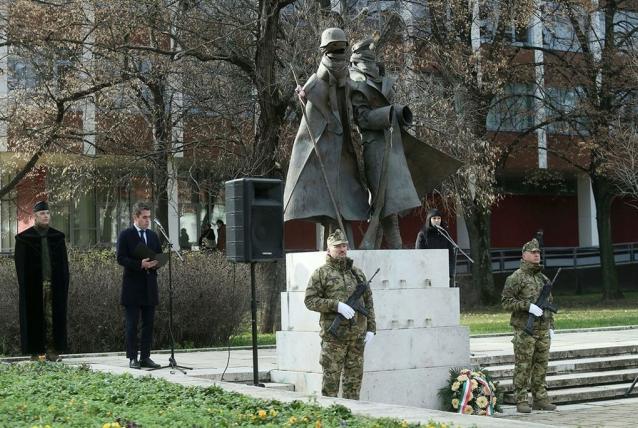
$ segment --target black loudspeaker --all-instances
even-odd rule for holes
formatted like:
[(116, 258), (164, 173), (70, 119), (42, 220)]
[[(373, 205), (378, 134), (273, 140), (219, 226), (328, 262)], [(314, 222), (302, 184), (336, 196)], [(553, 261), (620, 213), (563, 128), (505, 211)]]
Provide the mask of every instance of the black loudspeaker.
[(260, 178), (242, 178), (225, 182), (226, 226), (226, 256), (228, 260), (239, 262), (262, 262), (283, 259), (283, 184), (281, 180)]

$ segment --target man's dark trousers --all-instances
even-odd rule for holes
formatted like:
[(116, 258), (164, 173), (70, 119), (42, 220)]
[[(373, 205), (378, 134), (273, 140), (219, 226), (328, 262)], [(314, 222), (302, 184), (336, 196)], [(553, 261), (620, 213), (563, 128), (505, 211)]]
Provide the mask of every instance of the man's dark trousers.
[(138, 360), (138, 323), (140, 318), (142, 319), (140, 344), (139, 348), (140, 352), (140, 359), (143, 360), (150, 357), (150, 353), (152, 344), (153, 329), (155, 310), (156, 306), (125, 306), (126, 328), (126, 350), (128, 359)]

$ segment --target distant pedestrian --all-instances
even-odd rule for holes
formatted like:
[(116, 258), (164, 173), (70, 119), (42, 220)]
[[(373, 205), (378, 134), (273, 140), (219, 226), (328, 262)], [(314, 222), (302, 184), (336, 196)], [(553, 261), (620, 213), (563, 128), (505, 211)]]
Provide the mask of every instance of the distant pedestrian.
[[(542, 273), (543, 267), (540, 263), (540, 246), (535, 238), (523, 245), (522, 252), (522, 258), (520, 268), (507, 277), (502, 294), (502, 305), (505, 310), (512, 311), (510, 323), (514, 330), (513, 342), (515, 361), (513, 384), (518, 413), (530, 413), (532, 409), (539, 410), (556, 410), (556, 405), (550, 402), (547, 392), (546, 378), (551, 340), (553, 336), (554, 321), (552, 312), (548, 310), (543, 310), (535, 304), (543, 287), (550, 280)], [(532, 336), (524, 331), (530, 313), (538, 317), (534, 323)], [(533, 405), (531, 409), (528, 402), (528, 390), (531, 386)], [(549, 303), (553, 299), (550, 294)]]
[(225, 226), (224, 222), (220, 219), (219, 218), (216, 222), (217, 228), (217, 250), (225, 253), (226, 235)]
[(200, 251), (205, 251), (209, 252), (211, 251), (215, 251), (216, 245), (215, 235), (210, 223), (204, 222), (202, 225), (202, 229), (201, 234), (199, 238), (198, 243)]
[(181, 228), (180, 232), (179, 241), (179, 245), (181, 250), (191, 250), (190, 237), (187, 232), (186, 228)]
[(49, 226), (51, 217), (47, 202), (39, 201), (33, 209), (36, 224), (15, 236), (15, 264), (19, 289), (19, 307), (21, 346), (23, 354), (31, 355), (32, 359), (38, 359), (41, 354), (49, 361), (59, 361), (59, 355), (67, 349), (67, 306), (69, 282), (69, 266), (64, 233)]

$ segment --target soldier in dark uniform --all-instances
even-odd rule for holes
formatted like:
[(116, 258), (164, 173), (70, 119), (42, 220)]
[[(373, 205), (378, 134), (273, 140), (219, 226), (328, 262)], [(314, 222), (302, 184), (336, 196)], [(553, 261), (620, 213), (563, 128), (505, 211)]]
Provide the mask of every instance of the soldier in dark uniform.
[[(542, 272), (543, 267), (540, 263), (540, 247), (537, 240), (533, 239), (524, 245), (522, 251), (522, 259), (520, 268), (507, 278), (502, 295), (502, 304), (505, 310), (512, 311), (510, 323), (514, 330), (513, 344), (515, 359), (515, 365), (513, 382), (515, 398), (517, 402), (517, 411), (521, 413), (530, 413), (532, 409), (539, 410), (555, 410), (557, 406), (550, 402), (546, 388), (546, 374), (549, 358), (549, 350), (554, 327), (553, 314), (548, 310), (542, 310), (535, 303), (548, 279)], [(530, 313), (539, 317), (535, 320), (532, 337), (523, 331)], [(528, 390), (530, 386), (533, 398), (533, 405), (531, 409), (528, 403)], [(549, 299), (551, 303), (551, 294)]]
[(60, 361), (59, 354), (67, 349), (67, 306), (69, 279), (69, 270), (65, 237), (63, 233), (49, 226), (50, 214), (47, 202), (41, 201), (34, 205), (35, 224), (17, 235), (15, 247), (15, 263), (19, 288), (19, 304), (21, 343), (22, 353), (31, 355), (34, 360), (44, 353), (46, 359), (52, 361)]
[[(373, 339), (376, 329), (372, 292), (368, 289), (361, 298), (370, 316), (365, 317), (344, 303), (353, 292), (359, 282), (366, 282), (365, 274), (353, 265), (353, 260), (347, 257), (348, 241), (339, 228), (327, 238), (328, 252), (325, 264), (316, 270), (311, 277), (305, 296), (305, 305), (309, 309), (320, 313), (320, 321), (322, 345), (320, 361), (323, 371), (322, 395), (337, 397), (340, 381), (343, 373), (343, 398), (352, 399), (359, 399), (363, 370), (363, 357), (365, 345)], [(354, 323), (340, 323), (337, 339), (328, 332), (330, 326), (339, 313), (349, 320), (354, 317)]]

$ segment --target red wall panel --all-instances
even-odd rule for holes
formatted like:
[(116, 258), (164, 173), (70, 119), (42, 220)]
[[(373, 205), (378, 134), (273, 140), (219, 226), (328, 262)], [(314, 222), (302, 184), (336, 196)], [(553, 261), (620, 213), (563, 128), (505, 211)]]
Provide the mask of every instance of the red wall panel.
[(493, 210), (491, 223), (492, 231), (492, 238), (491, 243), (493, 248), (512, 247), (518, 247), (532, 238), (538, 229), (543, 229), (545, 246), (578, 246), (578, 212), (576, 196), (522, 195), (506, 195)]
[(612, 227), (612, 239), (614, 243), (634, 242), (638, 242), (638, 200), (626, 198), (627, 199), (617, 198), (612, 205), (611, 221)]

